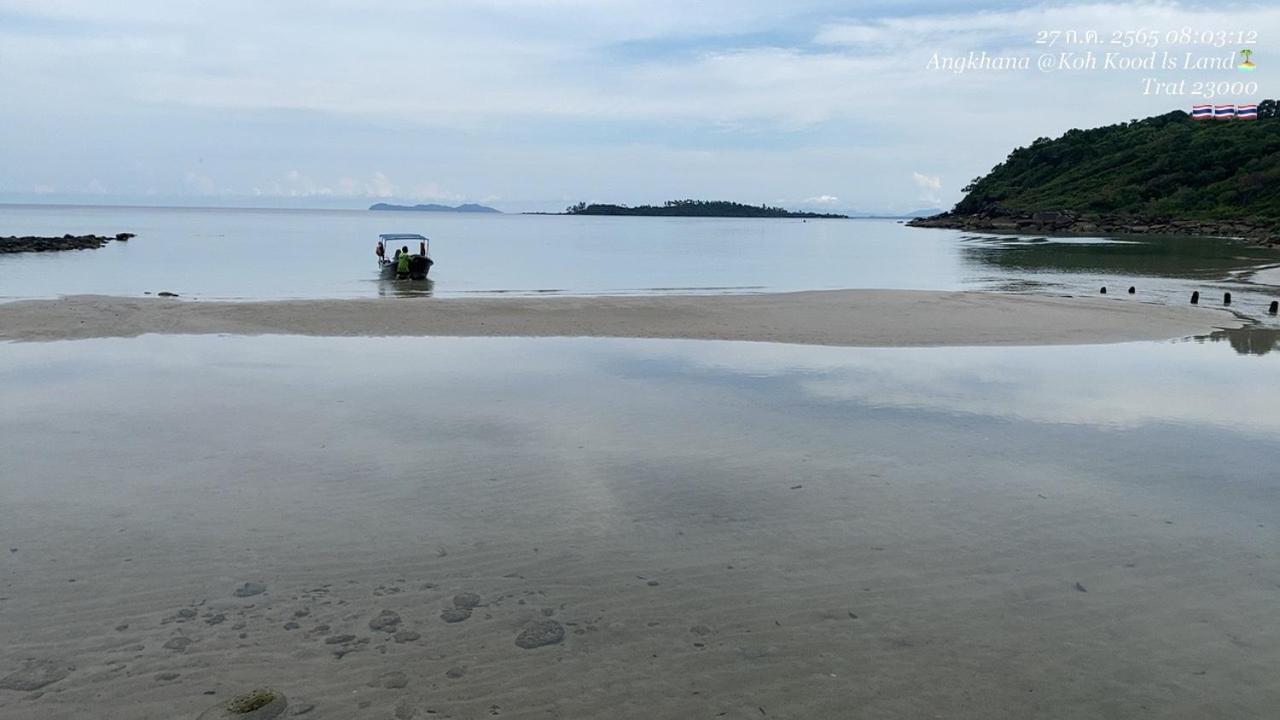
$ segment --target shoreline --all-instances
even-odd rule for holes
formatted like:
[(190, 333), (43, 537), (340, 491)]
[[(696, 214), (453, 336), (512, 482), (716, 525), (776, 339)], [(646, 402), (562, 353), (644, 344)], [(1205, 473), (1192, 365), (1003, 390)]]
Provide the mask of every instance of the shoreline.
[(913, 219), (906, 223), (910, 227), (950, 229), (974, 232), (1008, 234), (1027, 234), (1072, 237), (1107, 235), (1169, 235), (1238, 240), (1261, 247), (1280, 248), (1280, 235), (1272, 224), (1231, 220), (1218, 222), (1193, 220), (1134, 218), (1105, 215), (1083, 215), (1070, 211), (992, 211), (969, 214), (942, 213), (937, 215)]
[(82, 295), (50, 300), (23, 300), (5, 304), (0, 316), (0, 341), (41, 341), (134, 337), (146, 334), (308, 335), (313, 336), (594, 337), (720, 340), (817, 345), (875, 347), (1066, 345), (1168, 340), (1204, 334), (1241, 324), (1236, 316), (1220, 308), (1159, 305), (1121, 298), (1031, 296), (979, 291), (932, 291), (859, 289), (747, 295), (518, 298), (299, 300), (232, 302)]

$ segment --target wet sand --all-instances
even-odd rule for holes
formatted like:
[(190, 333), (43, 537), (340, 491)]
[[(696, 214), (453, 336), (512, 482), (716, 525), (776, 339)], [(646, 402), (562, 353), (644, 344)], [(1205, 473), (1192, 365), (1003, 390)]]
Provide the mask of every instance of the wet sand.
[(0, 304), (0, 339), (30, 341), (135, 336), (145, 334), (287, 334), (329, 336), (576, 336), (731, 340), (847, 346), (1010, 345), (1105, 343), (1187, 337), (1241, 324), (1231, 314), (1213, 308), (1149, 304), (1122, 297), (1106, 298), (1049, 297), (980, 292), (943, 292), (887, 290), (842, 290), (754, 295), (445, 299), (319, 300), (233, 303), (166, 299), (81, 296)]
[[(984, 382), (983, 399), (1010, 410), (1008, 418), (958, 403), (929, 370), (964, 354), (953, 350), (839, 350), (852, 358), (890, 355), (885, 375), (855, 363), (844, 376), (819, 369), (842, 360), (829, 348), (814, 367), (762, 345), (569, 341), (149, 337), (131, 340), (11, 345), (5, 360), (9, 417), (0, 421), (0, 714), (5, 720), (193, 718), (219, 701), (262, 684), (285, 692), (294, 718), (922, 718), (1263, 718), (1280, 700), (1273, 669), (1280, 660), (1274, 482), (1261, 470), (1277, 450), (1275, 431), (1246, 436), (1198, 416), (1098, 428), (1073, 411), (1013, 422), (1058, 372), (1046, 366), (1019, 379), (981, 376), (982, 358), (956, 368), (957, 382)], [(1156, 414), (1168, 387), (1138, 359), (1108, 367), (1110, 386)], [(1269, 410), (1242, 403), (1268, 369), (1244, 363), (1242, 385), (1217, 387), (1240, 422), (1254, 429)], [(1236, 359), (1211, 346), (1128, 346), (1122, 356), (1156, 353)], [(528, 649), (516, 643), (526, 628), (549, 620), (564, 627), (560, 642)], [(1048, 349), (1023, 348), (1009, 367), (1035, 367)], [(908, 353), (930, 354), (908, 375), (891, 371)], [(922, 411), (894, 382), (936, 402), (938, 411)], [(836, 399), (852, 382), (872, 394), (855, 402)], [(1087, 368), (1116, 355), (1107, 347), (1078, 362)], [(4, 690), (11, 675), (49, 685)], [(1089, 409), (1104, 400), (1079, 391), (1070, 399)], [(822, 395), (801, 391), (825, 379)]]

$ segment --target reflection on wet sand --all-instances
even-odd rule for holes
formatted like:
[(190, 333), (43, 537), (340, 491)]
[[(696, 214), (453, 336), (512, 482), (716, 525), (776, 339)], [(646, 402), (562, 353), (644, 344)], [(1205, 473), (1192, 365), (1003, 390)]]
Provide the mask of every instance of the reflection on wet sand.
[(1279, 702), (1280, 627), (1274, 621), (1279, 484), (1264, 471), (1280, 454), (1273, 356), (1248, 362), (1209, 344), (1163, 343), (1064, 348), (857, 349), (691, 341), (147, 336), (135, 339), (0, 345), (0, 541), (0, 718), (89, 717), (104, 720), (192, 717), (256, 686), (282, 691), (292, 713), (325, 718), (765, 717), (986, 718), (1265, 717)]
[(399, 298), (420, 297), (433, 297), (436, 282), (430, 278), (419, 280), (379, 278), (377, 291), (378, 297), (395, 297)]
[(1245, 327), (1245, 328), (1221, 330), (1200, 338), (1195, 338), (1199, 341), (1226, 342), (1241, 355), (1266, 355), (1273, 351), (1280, 348), (1280, 329), (1257, 327)]

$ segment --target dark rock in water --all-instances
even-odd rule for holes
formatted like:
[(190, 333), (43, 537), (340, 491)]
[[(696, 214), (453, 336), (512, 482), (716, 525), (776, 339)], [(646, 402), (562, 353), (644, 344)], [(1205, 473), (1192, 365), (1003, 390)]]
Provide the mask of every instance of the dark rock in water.
[(325, 638), (324, 643), (329, 645), (342, 644), (354, 641), (356, 639), (356, 635), (346, 634), (341, 635), (333, 635)]
[(199, 716), (198, 720), (271, 720), (283, 716), (288, 705), (287, 697), (278, 691), (268, 688), (259, 688), (227, 700), (207, 710)]
[(564, 626), (557, 621), (548, 619), (532, 623), (524, 628), (515, 639), (515, 644), (519, 647), (525, 649), (531, 649), (559, 643), (563, 640), (565, 633)]
[(133, 233), (123, 232), (115, 234), (115, 239), (121, 242), (125, 242), (132, 238), (137, 236)]
[(168, 291), (162, 291), (155, 294), (159, 297), (179, 297), (179, 294)]
[(233, 592), (234, 596), (239, 597), (249, 597), (258, 595), (264, 593), (267, 588), (265, 585), (254, 582), (247, 582)]
[(455, 607), (444, 609), (439, 617), (447, 623), (456, 623), (464, 621), (471, 617), (472, 613), (472, 609)]
[(112, 237), (91, 235), (77, 236), (67, 234), (61, 237), (13, 236), (0, 238), (0, 253), (45, 252), (102, 248), (112, 240)]
[(455, 607), (469, 609), (473, 609), (481, 605), (481, 598), (477, 593), (465, 592), (454, 595), (453, 602)]
[(401, 621), (401, 617), (396, 613), (392, 611), (384, 609), (374, 618), (369, 621), (369, 627), (373, 630), (391, 633), (395, 632)]
[(399, 644), (417, 641), (421, 638), (420, 633), (406, 630), (402, 630), (395, 633), (393, 637), (394, 641)]
[(373, 680), (367, 684), (371, 687), (389, 689), (401, 689), (406, 687), (408, 683), (408, 679), (404, 672), (394, 671), (376, 676)]
[(0, 689), (27, 692), (37, 690), (66, 678), (74, 668), (74, 666), (56, 661), (44, 659), (26, 661), (23, 667), (5, 676), (0, 678)]

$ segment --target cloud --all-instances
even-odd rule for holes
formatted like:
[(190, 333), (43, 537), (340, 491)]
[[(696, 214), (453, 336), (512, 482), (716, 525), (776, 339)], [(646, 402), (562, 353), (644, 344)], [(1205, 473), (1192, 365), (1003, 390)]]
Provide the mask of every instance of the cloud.
[[(1137, 74), (943, 73), (923, 69), (931, 55), (984, 50), (1035, 54), (1035, 31), (1051, 28), (1093, 29), (1103, 34), (1131, 28), (1242, 28), (1280, 37), (1280, 8), (1260, 4), (1211, 7), (1166, 2), (1123, 2), (1051, 5), (955, 13), (956, 3), (862, 9), (835, 0), (674, 2), (486, 0), (482, 3), (356, 2), (137, 0), (93, 4), (63, 0), (0, 0), (0, 12), (21, 20), (0, 26), (0, 84), (10, 105), (27, 109), (0, 141), (0, 192), (31, 188), (30, 168), (40, 168), (42, 184), (79, 188), (90, 172), (115, 191), (179, 185), (203, 193), (206, 183), (185, 180), (185, 170), (204, 156), (201, 175), (218, 179), (219, 192), (297, 197), (413, 197), (442, 200), (489, 196), (546, 200), (600, 193), (620, 202), (675, 195), (718, 196), (741, 186), (758, 198), (793, 197), (794, 188), (816, 186), (861, 207), (956, 197), (959, 189), (923, 186), (899, 168), (928, 166), (930, 177), (974, 177), (1000, 161), (1012, 147), (1041, 136), (1168, 111), (1183, 104), (1174, 98), (1142, 95)], [(146, 155), (150, 173), (130, 173), (120, 158)], [(78, 152), (68, 154), (64, 137), (82, 138)]]
[(942, 185), (940, 177), (936, 175), (928, 175), (913, 171), (913, 181), (919, 191), (919, 199), (936, 203), (941, 202), (940, 193)]
[(185, 173), (184, 180), (185, 185), (197, 193), (203, 195), (213, 195), (216, 191), (215, 183), (210, 177), (194, 170), (189, 170)]
[(839, 197), (831, 195), (820, 195), (815, 197), (806, 198), (802, 202), (806, 204), (821, 205), (831, 205), (839, 202)]

